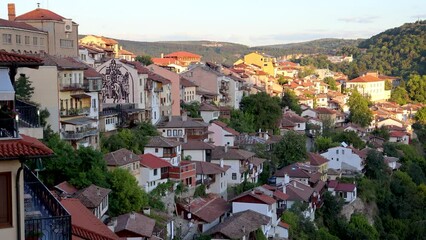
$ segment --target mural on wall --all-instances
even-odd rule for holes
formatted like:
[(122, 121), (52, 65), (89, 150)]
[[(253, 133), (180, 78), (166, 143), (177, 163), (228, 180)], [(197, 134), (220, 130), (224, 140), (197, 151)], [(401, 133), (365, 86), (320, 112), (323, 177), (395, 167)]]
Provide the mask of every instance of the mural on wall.
[(119, 63), (117, 64), (113, 58), (110, 63), (108, 67), (106, 67), (105, 74), (103, 74), (102, 85), (102, 89), (101, 94), (103, 103), (129, 103), (130, 99), (130, 88), (131, 76), (127, 70)]

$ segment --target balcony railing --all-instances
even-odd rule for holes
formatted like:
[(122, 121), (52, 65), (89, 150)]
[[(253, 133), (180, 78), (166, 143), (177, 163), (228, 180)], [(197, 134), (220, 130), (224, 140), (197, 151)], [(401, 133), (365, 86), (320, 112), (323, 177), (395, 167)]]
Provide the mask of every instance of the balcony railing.
[(62, 117), (71, 116), (88, 115), (90, 114), (90, 108), (88, 107), (84, 107), (86, 108), (71, 108), (67, 110), (62, 110), (61, 109), (60, 114)]
[(13, 118), (5, 116), (0, 116), (0, 138), (14, 138), (18, 137), (17, 126), (15, 120)]
[(38, 108), (34, 105), (18, 100), (16, 100), (15, 103), (16, 112), (19, 114), (19, 127), (26, 127), (33, 128), (40, 127), (40, 122)]
[(24, 188), (25, 196), (24, 194), (25, 208), (25, 239), (36, 239), (71, 240), (71, 216), (59, 202), (31, 171), (27, 167), (24, 170)]
[(83, 90), (87, 87), (82, 83), (62, 83), (64, 84), (60, 84), (60, 90), (63, 91), (81, 90)]
[(65, 131), (61, 132), (63, 139), (68, 140), (77, 140), (82, 139), (86, 137), (93, 136), (98, 134), (98, 130), (96, 129), (87, 129), (89, 130), (78, 132), (67, 132)]

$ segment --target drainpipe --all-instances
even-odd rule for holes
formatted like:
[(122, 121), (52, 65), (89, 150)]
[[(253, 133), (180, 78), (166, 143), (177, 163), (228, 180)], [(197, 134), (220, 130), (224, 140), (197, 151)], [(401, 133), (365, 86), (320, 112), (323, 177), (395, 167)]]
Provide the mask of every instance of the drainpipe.
[(21, 173), (24, 168), (24, 161), (25, 160), (21, 159), (20, 160), (21, 165), (17, 172), (16, 179), (16, 184), (15, 182), (16, 188), (16, 194), (17, 212), (17, 240), (21, 240), (21, 209), (20, 190), (20, 177)]

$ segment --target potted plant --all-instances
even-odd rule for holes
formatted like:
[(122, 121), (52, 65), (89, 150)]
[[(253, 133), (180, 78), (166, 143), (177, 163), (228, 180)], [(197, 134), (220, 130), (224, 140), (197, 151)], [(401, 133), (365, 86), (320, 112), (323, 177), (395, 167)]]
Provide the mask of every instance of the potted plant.
[(39, 240), (42, 236), (43, 238), (43, 233), (37, 230), (31, 230), (27, 232), (26, 233), (25, 239), (28, 240)]

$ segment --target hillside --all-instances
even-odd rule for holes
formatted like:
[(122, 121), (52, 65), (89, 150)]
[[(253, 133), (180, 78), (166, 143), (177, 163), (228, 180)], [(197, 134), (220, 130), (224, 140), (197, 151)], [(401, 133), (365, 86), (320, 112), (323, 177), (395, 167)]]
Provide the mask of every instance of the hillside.
[(401, 76), (406, 77), (413, 73), (422, 75), (426, 74), (426, 21), (418, 21), (413, 23), (407, 23), (399, 27), (387, 30), (372, 37), (360, 43), (358, 47), (367, 49), (366, 54), (361, 54), (357, 60), (359, 67), (365, 67), (371, 69), (376, 69), (382, 73), (397, 76)]

